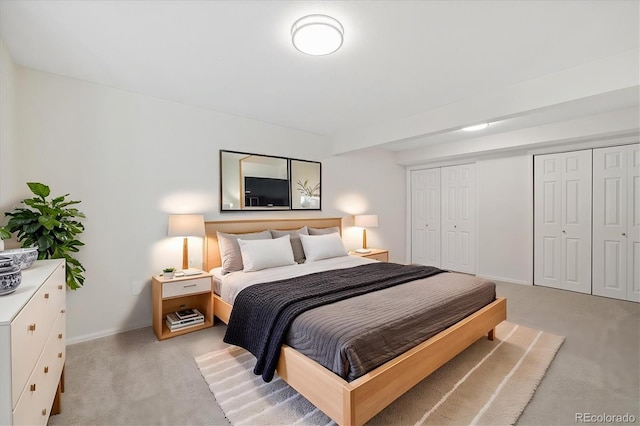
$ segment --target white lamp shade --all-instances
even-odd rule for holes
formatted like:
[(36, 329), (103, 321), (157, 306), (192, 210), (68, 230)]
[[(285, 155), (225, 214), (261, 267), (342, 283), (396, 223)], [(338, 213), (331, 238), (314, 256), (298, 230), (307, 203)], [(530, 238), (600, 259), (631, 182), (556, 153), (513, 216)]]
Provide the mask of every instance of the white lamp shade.
[(354, 226), (365, 228), (373, 228), (378, 227), (378, 215), (355, 215)]
[(205, 232), (204, 219), (203, 215), (191, 214), (179, 214), (177, 215), (170, 215), (168, 223), (168, 236), (182, 237), (197, 236), (205, 236)]

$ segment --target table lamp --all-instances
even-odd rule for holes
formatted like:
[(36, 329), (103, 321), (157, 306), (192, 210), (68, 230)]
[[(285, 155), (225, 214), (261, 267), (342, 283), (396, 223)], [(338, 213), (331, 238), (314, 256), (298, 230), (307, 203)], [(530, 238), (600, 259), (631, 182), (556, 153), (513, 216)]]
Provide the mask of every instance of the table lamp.
[(355, 251), (358, 253), (368, 253), (372, 251), (367, 248), (366, 233), (366, 228), (373, 228), (378, 227), (378, 215), (355, 215), (354, 218), (354, 225), (363, 228), (363, 239), (362, 248)]
[(188, 243), (188, 237), (193, 236), (204, 237), (205, 235), (204, 219), (203, 215), (191, 214), (177, 214), (169, 216), (168, 227), (168, 236), (173, 237), (184, 237), (183, 244), (183, 251), (182, 270), (189, 270)]

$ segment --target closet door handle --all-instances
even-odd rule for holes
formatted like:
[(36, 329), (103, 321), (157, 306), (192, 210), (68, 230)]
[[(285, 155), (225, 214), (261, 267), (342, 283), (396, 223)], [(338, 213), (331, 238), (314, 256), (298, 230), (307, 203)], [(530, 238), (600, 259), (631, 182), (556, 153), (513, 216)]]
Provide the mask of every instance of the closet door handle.
[(622, 233), (622, 236), (626, 236), (626, 233)]

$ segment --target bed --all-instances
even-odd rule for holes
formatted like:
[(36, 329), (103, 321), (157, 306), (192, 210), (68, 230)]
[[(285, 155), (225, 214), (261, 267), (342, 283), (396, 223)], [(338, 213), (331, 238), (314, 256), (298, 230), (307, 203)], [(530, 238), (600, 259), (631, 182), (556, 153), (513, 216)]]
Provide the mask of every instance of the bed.
[[(497, 299), (414, 347), (400, 354), (376, 368), (350, 381), (341, 377), (299, 351), (287, 345), (282, 346), (276, 369), (279, 376), (340, 425), (363, 424), (412, 387), (485, 334), (492, 340), (495, 326), (506, 319), (506, 300), (502, 298)], [(261, 231), (267, 229), (296, 229), (305, 226), (320, 228), (341, 227), (341, 218), (310, 219), (247, 220), (206, 222), (205, 262), (208, 270), (220, 266), (221, 260), (216, 231), (234, 234)], [(216, 293), (214, 297), (214, 314), (223, 322), (228, 323), (233, 306)]]

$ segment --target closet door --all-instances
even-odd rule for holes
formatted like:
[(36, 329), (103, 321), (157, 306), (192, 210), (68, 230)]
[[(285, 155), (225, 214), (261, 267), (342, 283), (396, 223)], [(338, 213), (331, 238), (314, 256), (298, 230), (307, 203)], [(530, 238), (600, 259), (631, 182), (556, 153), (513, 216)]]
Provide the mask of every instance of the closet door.
[(534, 160), (534, 245), (534, 284), (586, 293), (591, 293), (591, 212), (592, 154), (591, 150), (536, 156)]
[(475, 273), (475, 207), (476, 181), (475, 164), (468, 164), (458, 166), (442, 167), (442, 268), (471, 274)]
[(640, 279), (638, 268), (640, 253), (638, 240), (640, 217), (638, 210), (638, 202), (640, 201), (639, 150), (637, 145), (594, 149), (593, 166), (593, 197), (594, 201), (593, 214), (593, 294), (624, 300), (640, 301)]
[(440, 267), (440, 213), (441, 209), (440, 196), (440, 168), (435, 169), (415, 170), (411, 172), (411, 205), (412, 213), (411, 217), (412, 227), (411, 237), (412, 251), (412, 263)]
[(628, 168), (627, 151), (626, 147), (610, 147), (612, 148), (595, 149), (593, 153), (593, 197), (594, 201), (593, 214), (593, 294), (619, 299), (627, 300), (627, 251), (628, 199)]

